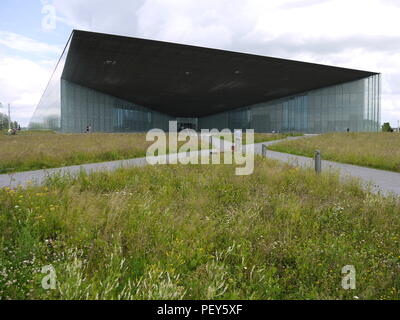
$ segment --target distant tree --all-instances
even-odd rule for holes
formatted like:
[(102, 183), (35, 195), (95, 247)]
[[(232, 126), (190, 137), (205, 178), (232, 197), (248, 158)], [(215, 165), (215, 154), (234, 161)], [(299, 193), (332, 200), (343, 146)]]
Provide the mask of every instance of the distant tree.
[(394, 131), (390, 125), (390, 123), (386, 122), (388, 123), (384, 123), (382, 127), (382, 131), (385, 132), (392, 132)]
[(8, 125), (9, 121), (7, 116), (5, 114), (1, 113), (0, 114), (0, 130), (4, 130), (8, 129)]

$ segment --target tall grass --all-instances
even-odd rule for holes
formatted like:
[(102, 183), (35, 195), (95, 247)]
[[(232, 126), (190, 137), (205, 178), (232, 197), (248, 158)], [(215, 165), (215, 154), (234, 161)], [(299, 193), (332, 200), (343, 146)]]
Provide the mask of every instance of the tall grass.
[[(80, 174), (78, 178), (52, 177), (45, 186), (14, 190), (0, 189), (0, 299), (355, 299), (384, 299), (399, 298), (400, 282), (398, 275), (400, 264), (400, 206), (397, 198), (386, 198), (363, 191), (356, 181), (340, 182), (338, 176), (325, 173), (318, 177), (310, 170), (302, 170), (257, 157), (255, 174), (248, 176), (234, 176), (234, 166), (168, 166), (122, 169), (112, 173)], [(57, 275), (57, 289), (45, 291), (41, 286), (41, 267), (53, 264)], [(345, 290), (341, 287), (342, 269), (346, 265), (355, 265), (357, 290)]]
[[(254, 143), (258, 143), (285, 139), (289, 137), (302, 136), (304, 135), (301, 133), (255, 133), (254, 136)], [(233, 141), (233, 136), (225, 136), (221, 135), (223, 136), (219, 136), (219, 138), (224, 139), (231, 142)], [(247, 135), (244, 132), (242, 138), (243, 144), (247, 143), (246, 139)]]
[[(289, 138), (287, 137), (292, 137), (303, 136), (303, 134), (302, 133), (298, 133), (292, 132), (294, 133), (274, 133), (276, 134), (268, 133), (255, 133), (254, 139), (256, 144), (257, 143), (272, 141), (279, 140)], [(244, 141), (246, 141), (245, 138), (246, 137), (244, 134)]]
[[(125, 159), (140, 157), (144, 157), (148, 148), (153, 142), (146, 142), (146, 134), (142, 133), (134, 134), (109, 134), (105, 133), (85, 134), (54, 134), (54, 132), (23, 132), (16, 136), (12, 136), (0, 135), (0, 174), (21, 171), (61, 167), (65, 166)], [(179, 145), (184, 144), (181, 141)]]
[(400, 172), (400, 135), (395, 133), (330, 133), (314, 137), (292, 141), (286, 141), (269, 147), (271, 150), (305, 156), (312, 157), (317, 148), (321, 151), (323, 159), (352, 164), (386, 170)]

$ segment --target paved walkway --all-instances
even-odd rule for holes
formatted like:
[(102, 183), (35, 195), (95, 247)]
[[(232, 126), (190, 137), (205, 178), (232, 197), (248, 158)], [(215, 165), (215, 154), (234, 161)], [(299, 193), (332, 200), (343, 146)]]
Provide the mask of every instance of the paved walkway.
[[(76, 174), (83, 170), (87, 173), (101, 171), (110, 171), (126, 167), (135, 167), (148, 165), (146, 158), (135, 158), (137, 159), (124, 160), (100, 163), (79, 165), (60, 168), (15, 173), (0, 175), (0, 187), (7, 187), (14, 188), (18, 186), (24, 187), (30, 184), (38, 185), (43, 183), (47, 177), (56, 174)], [(396, 195), (400, 195), (400, 173), (392, 172), (345, 164), (323, 160), (322, 163), (322, 170), (340, 171), (341, 177), (345, 178), (349, 176), (359, 178), (366, 185), (370, 184), (375, 192), (381, 192), (386, 195), (392, 193)], [(215, 153), (222, 149), (226, 150), (231, 148), (232, 143), (212, 137), (213, 150), (194, 151), (189, 153), (182, 153), (151, 158), (162, 163), (173, 162), (177, 159), (187, 159), (191, 157), (208, 156), (210, 152)], [(276, 152), (268, 150), (266, 157), (304, 167), (314, 167), (313, 159), (305, 157)], [(254, 145), (254, 150), (255, 154), (262, 155), (262, 145), (272, 145), (280, 142), (283, 140), (279, 140), (263, 143), (258, 143)], [(307, 136), (303, 137), (299, 137), (287, 138), (291, 140), (310, 137)], [(244, 151), (247, 146), (243, 146)]]
[[(0, 188), (4, 187), (15, 188), (19, 186), (25, 187), (30, 184), (33, 185), (40, 185), (50, 176), (58, 174), (65, 175), (65, 174), (74, 175), (78, 174), (82, 170), (88, 173), (103, 171), (113, 171), (121, 168), (134, 167), (138, 167), (148, 165), (147, 159), (144, 157), (142, 158), (136, 158), (132, 159), (98, 163), (77, 165), (59, 168), (30, 171), (20, 172), (8, 174), (0, 174)], [(157, 161), (160, 163), (175, 163), (177, 160), (186, 159), (193, 157), (208, 156), (212, 153), (217, 153), (222, 148), (226, 149), (229, 147), (229, 143), (224, 141), (224, 143), (217, 138), (207, 134), (199, 136), (203, 139), (205, 138), (211, 140), (212, 149), (199, 151), (193, 151), (189, 153), (180, 153), (148, 158), (152, 161)]]
[[(400, 196), (400, 173), (375, 169), (353, 165), (347, 164), (324, 160), (322, 160), (322, 171), (328, 171), (339, 172), (341, 177), (344, 179), (351, 177), (359, 178), (365, 186), (371, 185), (373, 192), (380, 192), (385, 195), (394, 194)], [(309, 168), (314, 168), (314, 160), (311, 158), (283, 153), (267, 150), (267, 156), (268, 158), (298, 166)], [(281, 141), (273, 141), (271, 142), (255, 144), (255, 153), (262, 155), (262, 145), (272, 145)]]
[[(141, 158), (136, 158), (132, 159), (98, 163), (77, 165), (59, 168), (30, 171), (20, 172), (8, 174), (0, 174), (0, 188), (4, 187), (15, 188), (19, 186), (25, 187), (30, 184), (33, 185), (40, 185), (50, 176), (58, 174), (64, 175), (66, 174), (75, 175), (82, 171), (89, 173), (101, 171), (113, 171), (121, 168), (134, 167), (138, 167), (148, 165), (146, 157)], [(211, 141), (213, 149), (198, 151), (193, 151), (189, 153), (182, 153), (158, 156), (149, 158), (150, 161), (157, 161), (160, 163), (175, 163), (177, 160), (186, 159), (193, 157), (205, 156), (218, 152), (219, 139), (212, 137)], [(202, 138), (209, 137), (207, 136), (202, 136)]]

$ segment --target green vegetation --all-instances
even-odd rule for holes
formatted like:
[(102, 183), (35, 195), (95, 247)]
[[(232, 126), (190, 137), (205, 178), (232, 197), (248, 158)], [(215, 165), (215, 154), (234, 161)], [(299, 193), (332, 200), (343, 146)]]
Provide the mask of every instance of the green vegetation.
[(18, 135), (26, 136), (27, 135), (37, 135), (46, 134), (44, 135), (51, 134), (57, 134), (57, 132), (52, 130), (21, 130), (23, 131), (18, 131)]
[[(20, 130), (22, 131), (17, 131), (17, 135), (22, 136), (39, 135), (56, 134), (56, 132), (52, 130)], [(8, 129), (3, 129), (5, 130), (0, 130), (0, 135), (7, 135), (8, 131)]]
[(292, 141), (285, 141), (269, 147), (269, 149), (281, 152), (305, 156), (309, 157), (313, 157), (315, 150), (320, 149), (323, 159), (363, 166), (392, 171), (400, 172), (400, 135), (393, 133), (330, 133), (314, 137)]
[[(0, 113), (0, 133), (3, 131), (7, 131), (9, 127), (9, 119), (7, 115), (1, 112)], [(19, 124), (15, 121), (12, 121), (10, 125), (12, 129), (13, 128), (17, 129), (19, 128)], [(0, 106), (1, 108), (1, 104), (0, 102)]]
[[(399, 299), (400, 279), (398, 275), (400, 263), (400, 206), (398, 198), (386, 198), (363, 191), (356, 181), (341, 183), (337, 175), (323, 173), (320, 177), (310, 170), (302, 170), (257, 157), (255, 174), (248, 176), (234, 176), (234, 166), (165, 166), (125, 169), (111, 173), (81, 174), (77, 179), (54, 177), (44, 186), (13, 190), (0, 188), (0, 299), (355, 299)], [(341, 287), (342, 268), (347, 265), (354, 265), (357, 272), (357, 290), (346, 290)], [(45, 291), (40, 284), (45, 275), (40, 272), (42, 266), (53, 265), (57, 276), (57, 289)]]
[(382, 131), (385, 132), (392, 132), (394, 131), (391, 126), (389, 122), (385, 123), (384, 123), (382, 127)]
[[(9, 121), (8, 116), (0, 112), (0, 133), (3, 130), (8, 130), (9, 125)], [(0, 106), (1, 108), (1, 104)]]
[[(255, 143), (259, 143), (264, 142), (279, 140), (288, 138), (289, 137), (303, 136), (303, 134), (301, 133), (278, 133), (274, 134), (264, 133), (255, 133), (254, 137)], [(246, 141), (246, 135), (243, 136), (243, 141)]]
[[(254, 143), (258, 143), (285, 139), (289, 137), (302, 136), (304, 135), (301, 133), (255, 133), (254, 136)], [(222, 136), (224, 135), (220, 136), (219, 137), (231, 142), (233, 141), (233, 137), (231, 136)], [(246, 133), (243, 133), (243, 138), (242, 136), (243, 144), (246, 144)]]
[[(102, 162), (144, 157), (148, 148), (153, 142), (146, 142), (146, 134), (142, 133), (116, 133), (112, 134), (106, 133), (84, 134), (60, 134), (50, 130), (32, 130), (18, 132), (17, 136), (7, 136), (5, 131), (0, 136), (0, 174), (24, 171), (53, 168), (90, 163)], [(296, 134), (255, 134), (255, 143), (283, 139), (289, 136), (293, 136)], [(243, 142), (245, 143), (246, 136), (244, 133)], [(182, 145), (186, 142), (179, 142), (178, 146)], [(193, 150), (198, 149), (194, 145)]]
[[(154, 142), (146, 142), (146, 134), (134, 134), (130, 133), (126, 134), (108, 134), (104, 133), (88, 134), (56, 134), (52, 131), (41, 131), (22, 131), (15, 136), (0, 135), (0, 174), (5, 173), (62, 167), (65, 166), (127, 159), (140, 157), (144, 157), (148, 148)], [(179, 146), (184, 144), (184, 142), (180, 142)]]

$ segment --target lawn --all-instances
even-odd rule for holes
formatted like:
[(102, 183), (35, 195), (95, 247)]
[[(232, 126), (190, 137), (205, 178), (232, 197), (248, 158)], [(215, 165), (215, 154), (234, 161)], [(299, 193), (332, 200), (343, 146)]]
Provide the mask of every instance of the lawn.
[[(77, 178), (54, 177), (43, 186), (16, 190), (0, 189), (0, 299), (399, 299), (400, 279), (398, 275), (400, 266), (400, 206), (398, 198), (386, 198), (363, 191), (356, 181), (340, 182), (338, 176), (327, 172), (319, 176), (311, 170), (299, 169), (257, 157), (255, 174), (248, 176), (234, 176), (234, 166), (214, 165), (164, 166), (124, 169), (109, 173), (97, 173), (89, 176), (83, 173)], [(353, 264), (356, 269), (356, 290), (345, 290), (341, 287), (342, 267)], [(45, 291), (41, 286), (43, 266), (54, 266), (57, 278), (57, 289)]]
[(400, 172), (400, 134), (392, 133), (330, 133), (305, 139), (301, 139), (293, 141), (285, 141), (269, 147), (269, 149), (276, 151), (310, 157), (312, 158), (317, 148), (321, 151), (323, 159), (363, 166), (380, 169)]
[[(5, 173), (52, 168), (89, 163), (103, 162), (141, 157), (144, 157), (148, 148), (154, 142), (146, 142), (146, 134), (142, 133), (116, 133), (110, 134), (106, 133), (84, 134), (60, 134), (49, 131), (35, 131), (25, 132), (23, 131), (16, 136), (8, 136), (4, 134), (0, 135), (0, 174)], [(181, 142), (177, 145), (181, 146), (185, 142)]]

